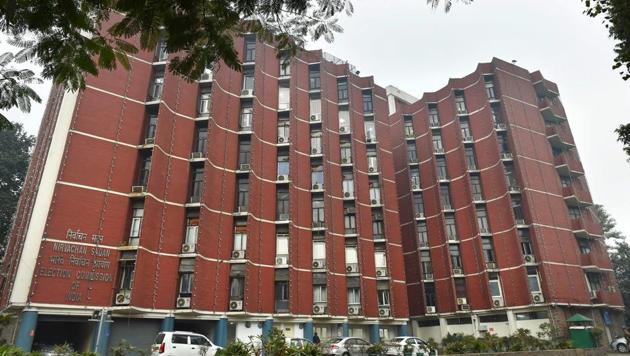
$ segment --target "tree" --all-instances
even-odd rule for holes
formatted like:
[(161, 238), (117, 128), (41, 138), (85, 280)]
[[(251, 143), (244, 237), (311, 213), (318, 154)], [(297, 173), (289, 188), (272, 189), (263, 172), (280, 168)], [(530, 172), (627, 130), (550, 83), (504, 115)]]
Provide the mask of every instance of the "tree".
[[(4, 53), (0, 55), (0, 110), (7, 110), (13, 107), (17, 107), (24, 112), (30, 112), (31, 104), (31, 99), (39, 103), (41, 99), (29, 85), (42, 82), (35, 76), (34, 72), (28, 69), (15, 69), (11, 64), (15, 62), (22, 63), (30, 59), (28, 50), (23, 49), (16, 54), (9, 52)], [(6, 129), (12, 128), (10, 121), (0, 112), (0, 131)]]
[(612, 243), (613, 245), (624, 240), (625, 237), (620, 231), (616, 230), (616, 226), (617, 222), (614, 218), (610, 216), (603, 206), (599, 204), (595, 204), (593, 207), (595, 213), (598, 218), (604, 234), (605, 239)]
[(624, 145), (623, 149), (629, 157), (628, 160), (630, 160), (630, 123), (625, 125), (620, 125), (615, 131), (618, 135), (618, 141), (623, 143), (622, 144)]
[(15, 123), (12, 130), (8, 130), (0, 131), (0, 255), (3, 255), (8, 235), (19, 197), (26, 174), (30, 157), (30, 150), (35, 141), (34, 137), (29, 135), (25, 132), (20, 124)]

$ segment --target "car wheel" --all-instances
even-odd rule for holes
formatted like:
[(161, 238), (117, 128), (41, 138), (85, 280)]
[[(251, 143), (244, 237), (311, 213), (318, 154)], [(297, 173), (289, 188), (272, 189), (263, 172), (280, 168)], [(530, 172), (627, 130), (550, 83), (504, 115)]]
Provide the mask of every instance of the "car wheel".
[(341, 355), (344, 356), (350, 356), (349, 352), (345, 352)]
[(625, 344), (621, 343), (617, 345), (617, 351), (621, 353), (625, 353), (628, 352), (628, 346)]

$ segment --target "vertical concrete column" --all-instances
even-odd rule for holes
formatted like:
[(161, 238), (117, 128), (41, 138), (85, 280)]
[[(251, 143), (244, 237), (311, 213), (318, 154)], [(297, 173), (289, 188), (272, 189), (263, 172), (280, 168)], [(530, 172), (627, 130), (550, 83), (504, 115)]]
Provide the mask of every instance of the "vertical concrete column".
[(440, 317), (439, 320), (441, 336), (441, 338), (445, 338), (448, 333), (448, 325), (446, 319), (442, 317)]
[(32, 348), (33, 339), (34, 339), (38, 316), (38, 312), (35, 310), (24, 310), (21, 314), (19, 320), (19, 324), (15, 341), (15, 345), (21, 349), (26, 352), (31, 352)]
[(399, 335), (397, 336), (409, 336), (408, 326), (406, 322), (405, 324), (401, 324), (398, 331)]
[(161, 331), (174, 331), (175, 316), (167, 316), (162, 320), (161, 327)]
[(349, 335), (349, 326), (347, 322), (343, 322), (342, 325), (342, 337), (348, 337)]
[(224, 317), (218, 320), (215, 331), (215, 336), (214, 340), (213, 340), (216, 345), (223, 347), (227, 346), (228, 323), (228, 318)]
[(372, 343), (378, 343), (380, 340), (379, 328), (379, 324), (373, 324), (369, 325), (369, 341)]
[(513, 310), (509, 310), (508, 308), (507, 313), (507, 315), (509, 331), (510, 335), (516, 332), (517, 328), (515, 315)]
[(107, 355), (109, 346), (109, 339), (111, 332), (111, 324), (112, 322), (109, 318), (106, 311), (103, 310), (96, 326), (93, 332), (94, 333), (93, 340), (93, 348), (94, 352), (100, 355)]
[(308, 340), (310, 340), (312, 341), (314, 333), (313, 327), (313, 323), (312, 321), (308, 321), (304, 323), (303, 328), (303, 337)]
[(262, 330), (263, 338), (266, 339), (269, 335), (273, 327), (273, 319), (269, 318), (271, 319), (268, 319), (264, 320)]

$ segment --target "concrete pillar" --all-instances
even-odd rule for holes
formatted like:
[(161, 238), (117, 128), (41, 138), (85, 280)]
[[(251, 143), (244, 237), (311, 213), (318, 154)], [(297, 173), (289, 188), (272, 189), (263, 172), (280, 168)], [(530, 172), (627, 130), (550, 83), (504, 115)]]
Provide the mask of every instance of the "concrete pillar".
[(379, 324), (373, 324), (369, 325), (369, 341), (372, 343), (378, 343), (380, 340), (379, 328)]
[(440, 327), (441, 337), (442, 338), (446, 337), (448, 333), (448, 326), (446, 318), (440, 317), (439, 320)]
[(26, 352), (31, 352), (32, 348), (32, 345), (35, 334), (38, 316), (38, 312), (34, 310), (23, 310), (19, 318), (19, 323), (16, 337), (15, 341), (15, 345), (21, 349)]
[(93, 348), (94, 352), (100, 355), (107, 355), (109, 346), (109, 338), (111, 334), (111, 324), (112, 322), (107, 314), (107, 310), (102, 310), (101, 315), (93, 330)]
[(228, 323), (228, 318), (222, 317), (224, 318), (219, 319), (216, 326), (215, 332), (214, 343), (219, 346), (224, 347), (228, 346), (227, 345)]
[(304, 323), (303, 328), (303, 337), (308, 340), (313, 340), (314, 331), (313, 328), (313, 323), (312, 321), (308, 321)]
[(262, 330), (262, 335), (265, 340), (269, 335), (273, 327), (273, 319), (266, 319), (265, 321), (264, 319)]
[(347, 322), (343, 322), (345, 323), (342, 323), (342, 337), (348, 337), (349, 335), (349, 326)]
[(511, 335), (516, 332), (517, 328), (516, 320), (514, 311), (512, 310), (507, 310), (507, 317), (508, 321), (509, 333)]
[(175, 319), (175, 317), (173, 316), (167, 316), (162, 320), (161, 327), (161, 331), (174, 331)]
[(408, 326), (406, 323), (404, 324), (399, 325), (398, 336), (409, 336)]

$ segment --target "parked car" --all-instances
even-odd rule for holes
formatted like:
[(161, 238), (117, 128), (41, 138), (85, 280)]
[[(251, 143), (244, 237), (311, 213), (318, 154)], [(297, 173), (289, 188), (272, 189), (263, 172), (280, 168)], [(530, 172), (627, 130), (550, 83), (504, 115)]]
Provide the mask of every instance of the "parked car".
[(370, 343), (360, 338), (354, 337), (346, 337), (342, 338), (334, 338), (327, 341), (322, 345), (322, 353), (325, 355), (358, 356), (367, 356), (368, 352), (367, 350), (371, 345)]
[(301, 338), (286, 338), (286, 341), (288, 345), (296, 347), (302, 347), (308, 344), (312, 344), (312, 341), (307, 339)]
[(157, 335), (151, 348), (152, 356), (213, 356), (222, 348), (214, 344), (206, 337), (204, 335), (183, 331), (173, 331), (171, 332), (161, 332)]
[(406, 345), (412, 350), (414, 356), (417, 355), (437, 355), (437, 350), (431, 350), (425, 340), (415, 337), (396, 337), (386, 342), (386, 354), (391, 355), (402, 356)]
[(628, 342), (624, 336), (615, 336), (615, 337), (611, 343), (611, 345), (612, 349), (616, 351), (621, 353), (625, 353), (629, 351)]

